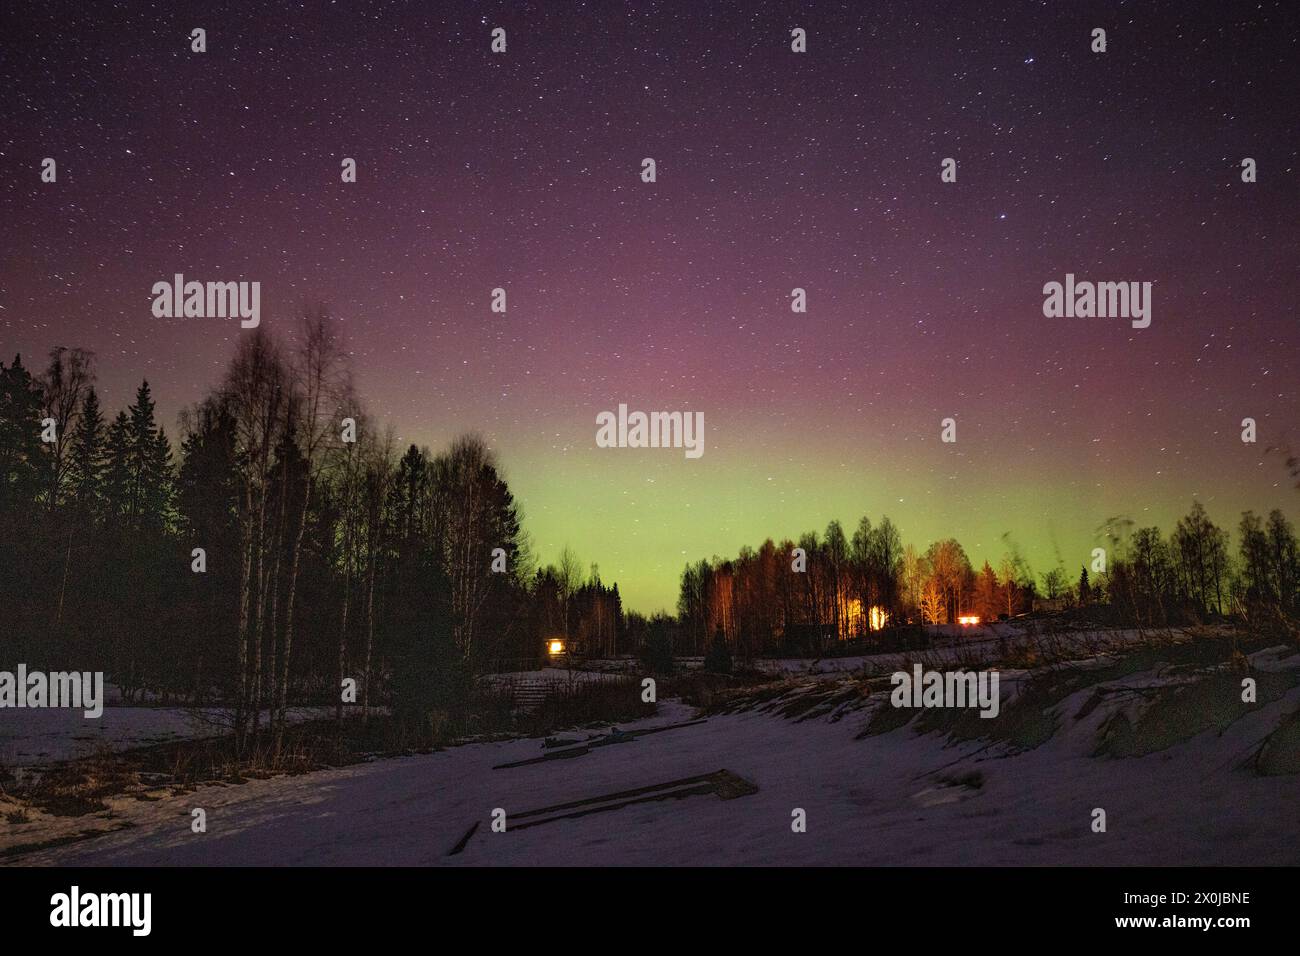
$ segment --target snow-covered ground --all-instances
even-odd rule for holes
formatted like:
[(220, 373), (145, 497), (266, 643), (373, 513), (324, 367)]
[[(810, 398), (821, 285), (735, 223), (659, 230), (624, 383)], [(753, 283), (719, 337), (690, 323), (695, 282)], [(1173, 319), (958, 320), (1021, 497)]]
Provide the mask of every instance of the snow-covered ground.
[(617, 680), (620, 675), (593, 670), (555, 666), (535, 670), (502, 672), (486, 675), (481, 678), (483, 681), (497, 683), (521, 683), (530, 682), (551, 685), (566, 685), (570, 683), (581, 683)]
[[(1101, 629), (1094, 631), (1075, 631), (1063, 634), (1037, 633), (1021, 622), (994, 622), (983, 626), (934, 625), (925, 627), (934, 642), (929, 648), (909, 651), (819, 658), (761, 659), (753, 662), (754, 668), (768, 673), (805, 676), (880, 675), (893, 672), (909, 661), (921, 660), (935, 664), (976, 664), (995, 660), (1012, 650), (1034, 646), (1049, 652), (1059, 648), (1076, 654), (1081, 647), (1124, 648), (1148, 639), (1152, 633), (1131, 629)], [(1189, 639), (1189, 634), (1181, 629), (1161, 632), (1176, 640)]]
[[(1146, 756), (1118, 759), (1093, 756), (1103, 725), (1118, 711), (1142, 706), (1140, 695), (1112, 694), (1096, 705), (1091, 687), (1071, 695), (1052, 708), (1060, 726), (1048, 742), (1021, 753), (982, 741), (955, 744), (939, 734), (920, 735), (910, 726), (856, 740), (870, 715), (870, 707), (800, 722), (753, 710), (592, 750), (583, 756), (499, 771), (492, 766), (542, 755), (540, 740), (485, 743), (298, 776), (258, 780), (149, 801), (118, 799), (108, 815), (0, 826), (0, 849), (94, 829), (119, 831), (8, 859), (21, 864), (136, 865), (621, 865), (912, 864), (1074, 865), (1139, 864), (1271, 865), (1300, 863), (1300, 775), (1260, 776), (1241, 765), (1251, 750), (1300, 704), (1300, 685), (1217, 731), (1206, 731)], [(635, 806), (503, 833), (490, 831), (493, 809), (511, 814), (716, 771), (724, 768), (758, 786), (758, 793), (725, 801), (711, 794)], [(689, 720), (694, 712), (677, 702), (663, 702), (655, 717), (621, 726), (625, 731)], [(1252, 661), (1262, 670), (1296, 669), (1300, 658), (1278, 649)], [(1152, 669), (1107, 686), (1146, 685), (1167, 679)], [(459, 856), (447, 853), (476, 821), (481, 825)], [(207, 833), (191, 833), (192, 809), (206, 810)], [(807, 833), (791, 832), (792, 810), (806, 811)], [(1106, 833), (1091, 829), (1097, 807), (1106, 811)]]
[[(218, 708), (186, 708), (114, 704), (110, 702), (99, 718), (86, 718), (81, 709), (49, 708), (0, 709), (0, 763), (9, 766), (41, 765), (93, 754), (102, 748), (120, 750), (183, 739), (219, 736), (227, 732), (232, 723), (228, 711)], [(294, 721), (332, 715), (334, 709), (326, 707), (301, 707), (289, 709), (289, 720)]]

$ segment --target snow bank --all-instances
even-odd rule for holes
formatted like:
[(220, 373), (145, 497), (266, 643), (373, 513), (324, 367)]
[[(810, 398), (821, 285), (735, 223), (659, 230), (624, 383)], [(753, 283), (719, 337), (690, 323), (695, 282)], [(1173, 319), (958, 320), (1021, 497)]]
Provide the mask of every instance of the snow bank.
[[(1295, 864), (1300, 843), (1300, 775), (1261, 777), (1241, 766), (1252, 748), (1300, 705), (1300, 687), (1254, 709), (1222, 731), (1203, 732), (1156, 753), (1124, 759), (1092, 757), (1101, 728), (1117, 709), (1133, 705), (1118, 694), (1089, 709), (1091, 686), (1057, 703), (1058, 731), (1040, 747), (1018, 751), (983, 740), (955, 743), (940, 734), (919, 735), (911, 726), (855, 740), (871, 711), (798, 722), (755, 711), (720, 717), (565, 759), (499, 771), (491, 766), (541, 755), (538, 739), (478, 744), (296, 777), (283, 777), (146, 802), (115, 802), (112, 814), (131, 829), (17, 858), (22, 863), (188, 865), (808, 865), (1252, 865)], [(522, 830), (492, 833), (489, 820), (495, 807), (512, 814), (706, 773), (725, 768), (758, 786), (757, 794), (727, 801), (708, 795), (638, 805)], [(51, 839), (53, 825), (73, 832), (114, 822), (85, 818), (0, 827), (0, 843)], [(689, 720), (691, 710), (670, 701), (652, 719), (621, 725), (626, 730)], [(208, 833), (190, 833), (190, 809), (207, 810)], [(446, 855), (475, 821), (481, 825), (459, 856)], [(807, 833), (791, 832), (793, 809), (807, 811)], [(1091, 831), (1093, 809), (1106, 810), (1107, 832)], [(1285, 658), (1275, 653), (1260, 660), (1274, 665)]]
[[(220, 736), (231, 726), (230, 711), (220, 708), (141, 707), (140, 706), (105, 706), (102, 717), (87, 720), (79, 709), (0, 709), (0, 764), (11, 766), (41, 765), (93, 754), (101, 748), (119, 750), (186, 739)], [(297, 721), (333, 715), (333, 709), (328, 707), (290, 708), (289, 720)]]

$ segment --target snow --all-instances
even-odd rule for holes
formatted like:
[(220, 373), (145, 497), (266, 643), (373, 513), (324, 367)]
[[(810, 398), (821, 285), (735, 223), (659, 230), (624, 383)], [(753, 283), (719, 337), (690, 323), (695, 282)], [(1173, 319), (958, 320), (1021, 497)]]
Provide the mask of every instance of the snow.
[(482, 680), (496, 683), (538, 683), (558, 685), (618, 680), (621, 675), (596, 671), (562, 667), (546, 667), (539, 670), (503, 672), (483, 676)]
[[(998, 622), (990, 625), (970, 627), (947, 625), (926, 626), (934, 639), (930, 648), (896, 652), (837, 657), (758, 660), (754, 662), (755, 668), (768, 673), (806, 676), (883, 675), (910, 666), (909, 662), (924, 661), (929, 666), (968, 665), (995, 660), (1010, 650), (1033, 647), (1051, 650), (1064, 646), (1076, 653), (1083, 647), (1094, 646), (1098, 651), (1122, 649), (1151, 638), (1152, 633), (1133, 629), (1113, 629), (1071, 632), (1067, 634), (1037, 633), (1019, 623)], [(1164, 633), (1176, 641), (1192, 639), (1188, 632), (1175, 629)]]
[[(183, 739), (219, 736), (231, 725), (230, 712), (220, 708), (190, 708), (114, 705), (112, 695), (99, 718), (85, 718), (81, 709), (53, 708), (6, 708), (0, 711), (0, 765), (13, 766), (41, 765), (93, 754), (103, 747), (115, 750), (153, 745)], [(334, 709), (326, 707), (289, 708), (289, 720), (296, 721), (332, 715)]]
[[(69, 833), (130, 823), (129, 829), (13, 858), (22, 864), (165, 865), (792, 865), (1263, 865), (1296, 863), (1300, 845), (1300, 776), (1260, 777), (1240, 764), (1253, 747), (1300, 704), (1300, 685), (1217, 732), (1208, 731), (1141, 758), (1092, 757), (1100, 729), (1115, 711), (1141, 705), (1125, 695), (1107, 695), (1100, 705), (1077, 717), (1094, 688), (1078, 691), (1054, 707), (1060, 728), (1044, 745), (1020, 752), (982, 740), (959, 743), (907, 727), (855, 740), (871, 710), (797, 722), (755, 709), (593, 750), (584, 756), (504, 770), (493, 765), (542, 755), (538, 739), (476, 744), (309, 774), (219, 786), (149, 802), (123, 798), (112, 803), (112, 821), (103, 815), (0, 827), (0, 847), (53, 838), (59, 825)], [(713, 794), (650, 803), (500, 834), (489, 829), (494, 807), (511, 814), (725, 769), (759, 786), (759, 793), (725, 802)], [(678, 702), (661, 702), (656, 716), (619, 726), (631, 730), (687, 721), (695, 713)], [(1278, 650), (1255, 655), (1261, 668), (1300, 669), (1295, 653)], [(460, 855), (446, 854), (476, 820), (481, 826)], [(206, 809), (208, 833), (190, 832), (192, 808)], [(1107, 833), (1091, 832), (1094, 807), (1107, 811)], [(793, 809), (807, 811), (807, 833), (791, 832)], [(1105, 685), (1159, 681), (1154, 671)]]

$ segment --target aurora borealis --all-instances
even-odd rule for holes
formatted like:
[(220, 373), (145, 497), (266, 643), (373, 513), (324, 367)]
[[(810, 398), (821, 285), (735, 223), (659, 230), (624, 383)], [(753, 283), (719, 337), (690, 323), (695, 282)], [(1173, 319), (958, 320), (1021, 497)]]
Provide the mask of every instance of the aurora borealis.
[[(308, 3), (272, 10), (223, 3), (15, 4), (3, 15), (0, 352), (36, 364), (56, 344), (93, 349), (105, 406), (119, 408), (147, 377), (174, 440), (176, 413), (215, 384), (241, 330), (237, 321), (153, 317), (150, 287), (173, 276), (261, 282), (264, 326), (286, 325), (304, 301), (322, 301), (345, 322), (364, 402), (400, 439), (439, 448), (466, 429), (480, 431), (498, 452), (543, 564), (568, 543), (638, 610), (672, 609), (685, 562), (884, 513), (917, 545), (956, 536), (976, 565), (1016, 549), (1039, 574), (1059, 561), (1075, 571), (1114, 517), (1168, 528), (1196, 497), (1229, 529), (1244, 509), (1299, 511), (1277, 444), (1295, 443), (1300, 189), (1296, 182), (1299, 77), (1295, 6), (1159, 3), (684, 3)], [(694, 461), (672, 450), (597, 448), (596, 415), (619, 406), (704, 413), (707, 452)], [(1067, 275), (1153, 283), (1153, 323), (1140, 330), (1121, 318), (1044, 318), (1043, 285)], [(207, 29), (207, 53), (190, 53), (190, 28)], [(1091, 28), (1107, 29), (1108, 52), (1089, 51)], [(791, 28), (807, 29), (808, 53), (790, 51)], [(58, 160), (58, 182), (41, 183), (41, 158)], [(507, 30), (507, 52), (490, 53), (490, 29)], [(357, 159), (357, 183), (339, 181), (342, 158)], [(494, 287), (509, 292), (506, 314), (488, 309)], [(793, 288), (807, 289), (808, 313), (790, 312)], [(957, 443), (939, 442), (943, 418), (957, 420)], [(1241, 182), (1241, 158), (1258, 162), (1258, 182)], [(1240, 441), (1244, 417), (1258, 421), (1258, 443)], [(657, 182), (640, 181), (642, 158), (657, 160)], [(940, 182), (943, 158), (956, 158), (957, 182)]]

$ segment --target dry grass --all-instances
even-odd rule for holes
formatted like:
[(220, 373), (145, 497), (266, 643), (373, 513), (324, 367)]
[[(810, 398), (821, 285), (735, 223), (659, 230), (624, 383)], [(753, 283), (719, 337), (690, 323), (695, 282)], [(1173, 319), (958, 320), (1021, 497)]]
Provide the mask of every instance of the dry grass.
[(464, 713), (454, 717), (443, 710), (397, 716), (384, 713), (348, 717), (341, 726), (328, 719), (291, 724), (278, 744), (269, 734), (237, 753), (232, 735), (171, 742), (118, 752), (102, 747), (89, 756), (56, 764), (26, 775), (22, 783), (0, 773), (0, 790), (15, 806), (4, 813), (11, 825), (28, 822), (28, 809), (56, 816), (78, 816), (110, 810), (107, 800), (118, 795), (153, 801), (162, 792), (185, 792), (213, 782), (236, 785), (281, 774), (296, 774), (381, 756), (427, 752), (464, 741), (539, 736), (570, 728), (632, 720), (654, 714), (657, 706), (641, 702), (639, 682), (630, 678), (559, 685), (534, 713), (517, 713), (510, 690), (486, 687), (475, 693)]

